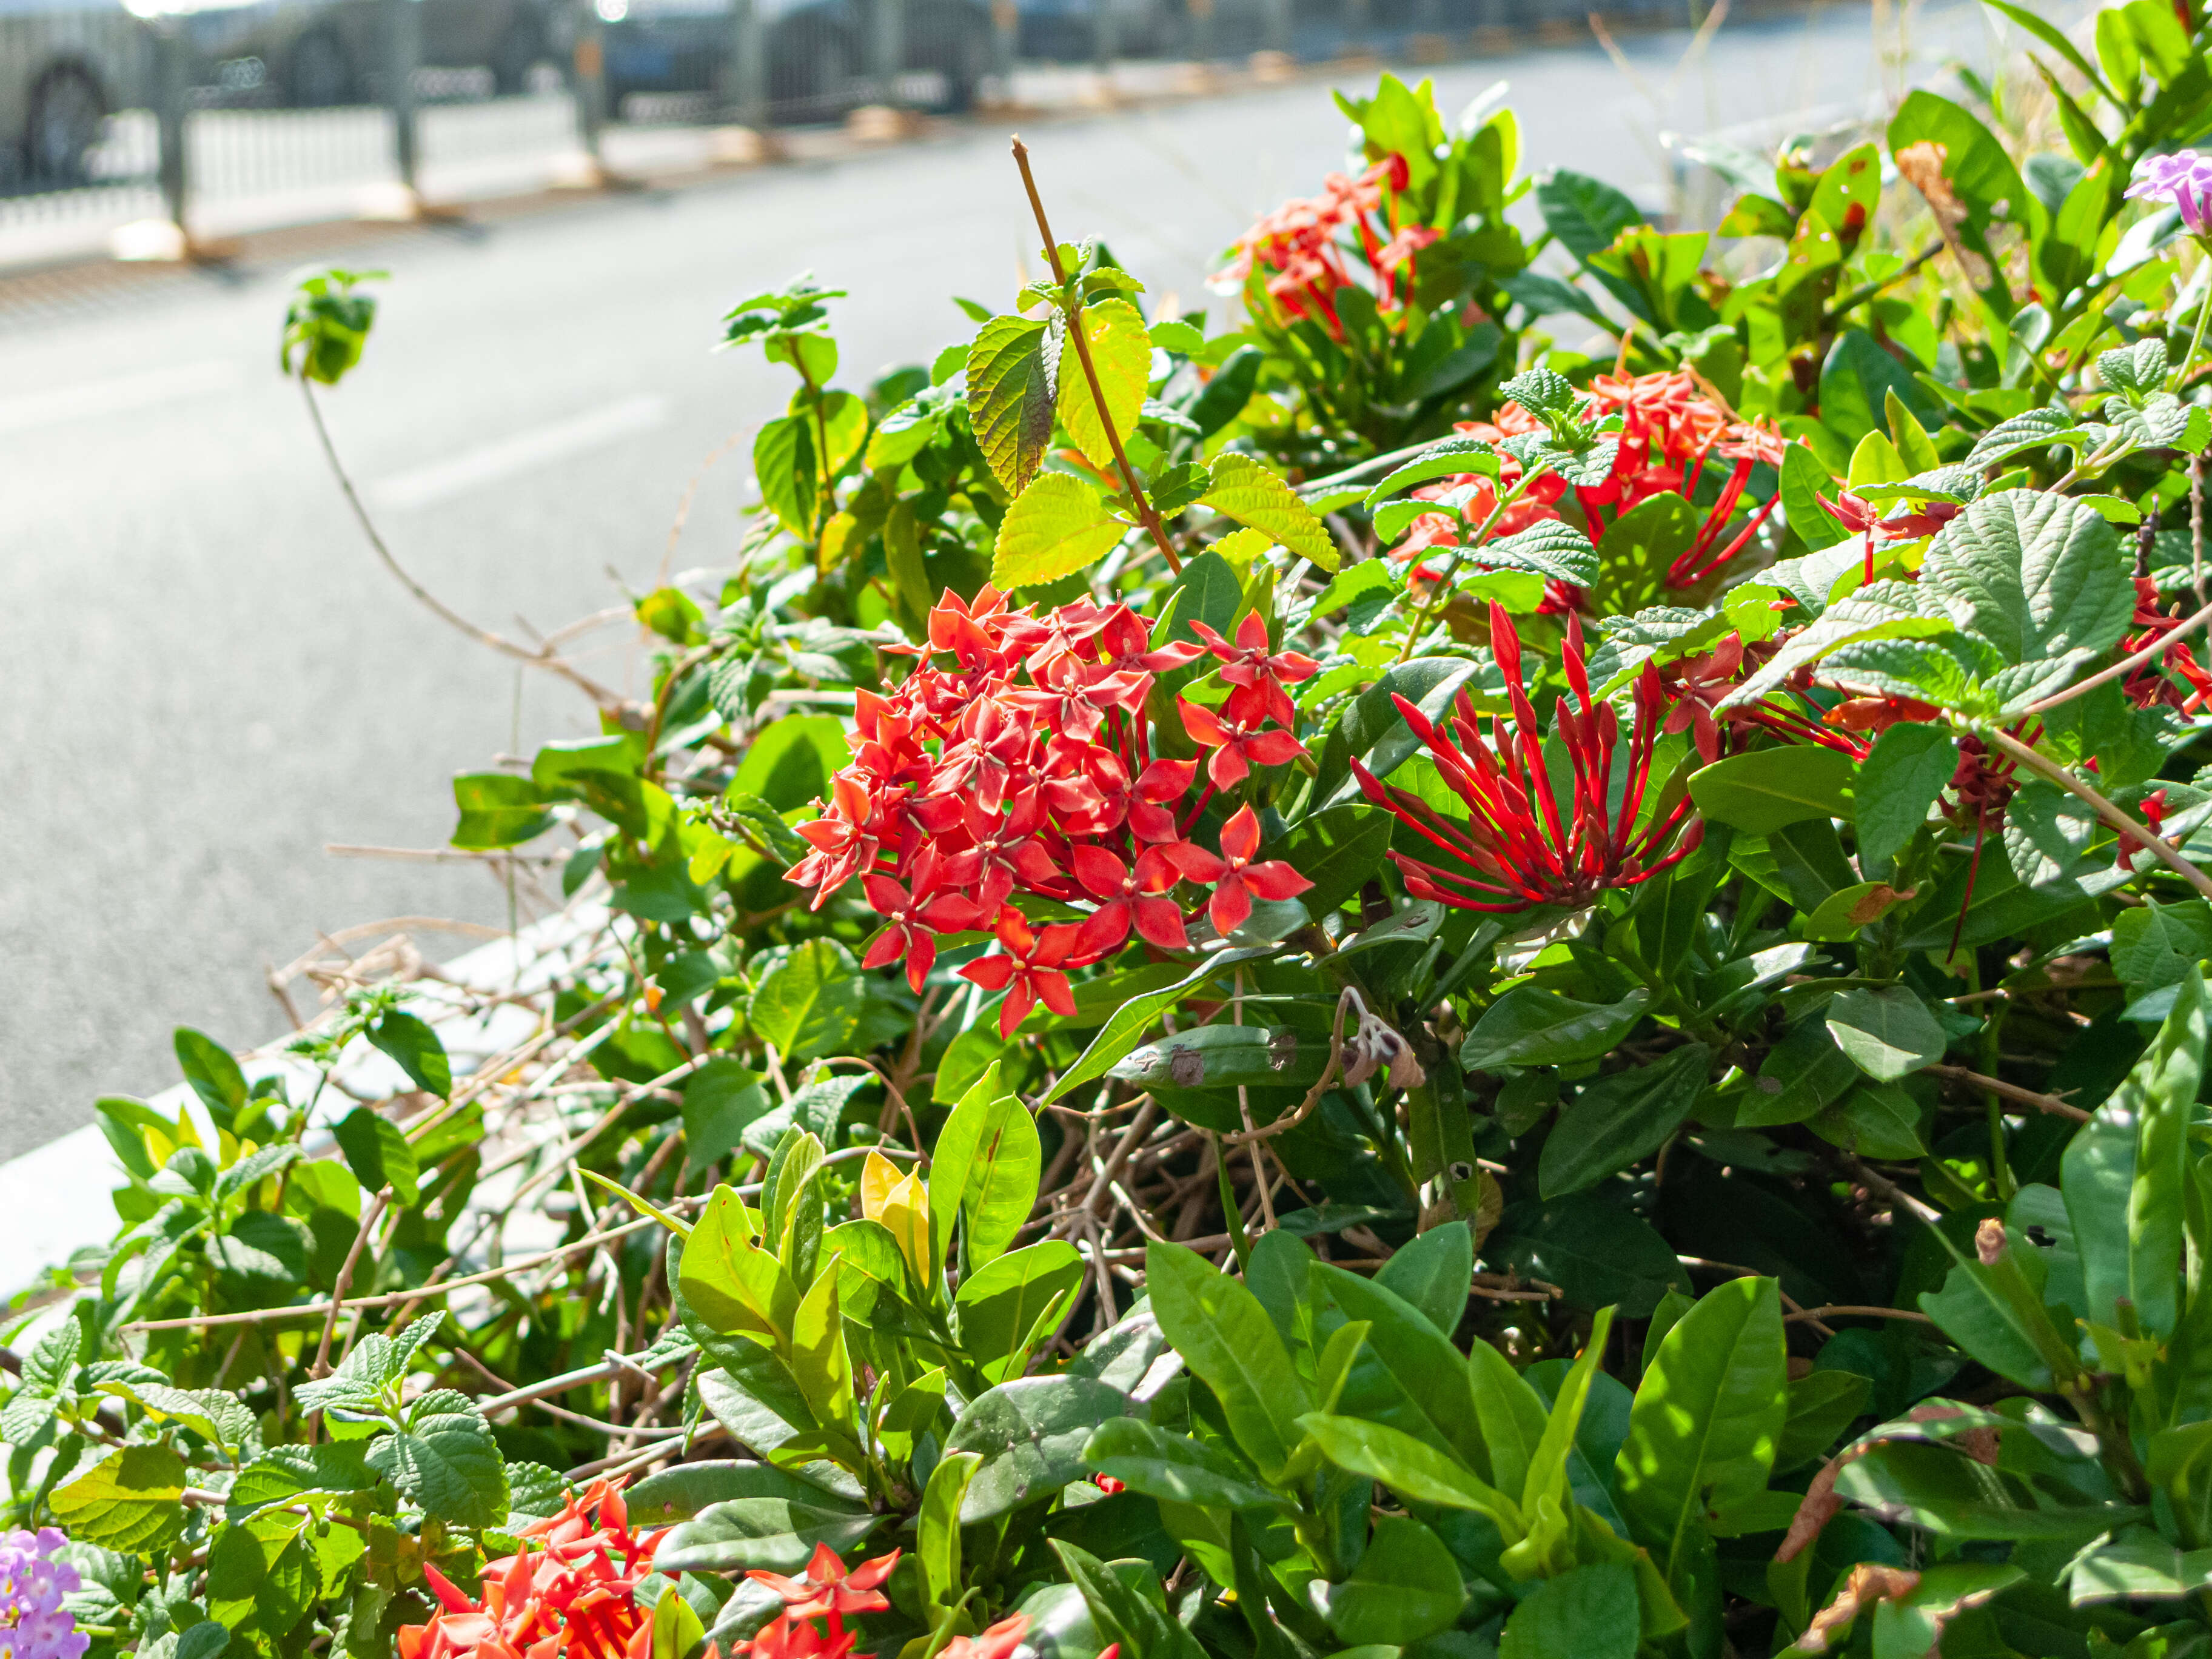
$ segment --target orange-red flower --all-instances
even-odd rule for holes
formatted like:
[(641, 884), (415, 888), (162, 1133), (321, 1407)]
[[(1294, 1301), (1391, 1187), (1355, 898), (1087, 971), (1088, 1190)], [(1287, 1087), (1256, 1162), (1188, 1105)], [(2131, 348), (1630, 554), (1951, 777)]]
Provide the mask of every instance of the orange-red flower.
[(860, 1633), (845, 1628), (844, 1619), (887, 1609), (890, 1603), (879, 1589), (896, 1565), (901, 1552), (895, 1550), (848, 1572), (838, 1555), (825, 1544), (819, 1542), (802, 1577), (793, 1578), (763, 1570), (750, 1571), (747, 1577), (775, 1589), (786, 1603), (782, 1610), (751, 1638), (733, 1644), (732, 1656), (751, 1656), (751, 1659), (846, 1659)]
[(432, 1565), (425, 1565), (424, 1574), (441, 1606), (427, 1624), (401, 1627), (396, 1636), (399, 1659), (647, 1659), (650, 1651), (651, 1617), (634, 1601), (635, 1586), (649, 1571), (662, 1533), (632, 1533), (617, 1483), (602, 1480), (569, 1498), (561, 1514), (531, 1524), (519, 1535), (541, 1547), (491, 1562), (483, 1571), (481, 1600), (472, 1600)]

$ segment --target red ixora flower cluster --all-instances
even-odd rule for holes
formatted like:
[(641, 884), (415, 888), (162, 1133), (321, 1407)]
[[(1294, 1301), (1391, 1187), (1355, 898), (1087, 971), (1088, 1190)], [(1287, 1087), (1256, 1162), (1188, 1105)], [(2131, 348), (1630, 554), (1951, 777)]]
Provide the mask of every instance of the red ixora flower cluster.
[[(1711, 399), (1686, 371), (1639, 376), (1600, 375), (1589, 386), (1598, 412), (1621, 415), (1624, 423), (1613, 471), (1601, 484), (1573, 491), (1588, 534), (1595, 541), (1614, 519), (1656, 495), (1672, 493), (1693, 499), (1715, 458), (1733, 464), (1699, 520), (1692, 542), (1669, 564), (1666, 583), (1677, 590), (1692, 587), (1735, 558), (1772, 511), (1780, 492), (1754, 506), (1732, 536), (1729, 534), (1757, 463), (1781, 466), (1786, 442), (1771, 426), (1735, 420)], [(1394, 557), (1460, 544), (1462, 524), (1479, 527), (1521, 477), (1520, 463), (1502, 453), (1497, 483), (1478, 473), (1455, 475), (1413, 489), (1413, 498), (1449, 503), (1458, 512), (1423, 514), (1393, 550)], [(1559, 504), (1568, 493), (1565, 480), (1547, 473), (1482, 538), (1499, 540), (1541, 520), (1563, 519)], [(1460, 422), (1454, 430), (1493, 445), (1541, 426), (1536, 416), (1510, 401), (1499, 408), (1494, 422)], [(1540, 611), (1556, 615), (1578, 607), (1581, 590), (1554, 580)]]
[(1415, 255), (1439, 239), (1439, 231), (1418, 222), (1398, 222), (1397, 197), (1408, 183), (1408, 167), (1403, 156), (1393, 152), (1355, 178), (1328, 174), (1320, 196), (1291, 201), (1260, 219), (1235, 246), (1229, 264), (1209, 282), (1216, 291), (1232, 295), (1244, 289), (1255, 270), (1266, 271), (1265, 293), (1289, 318), (1318, 322), (1339, 342), (1345, 338), (1334, 295), (1354, 281), (1346, 264), (1342, 232), (1352, 230), (1371, 276), (1377, 307), (1385, 312), (1399, 307), (1400, 271), (1410, 294)]
[[(1206, 912), (1217, 933), (1226, 934), (1248, 919), (1255, 899), (1287, 900), (1312, 884), (1284, 863), (1258, 861), (1259, 822), (1248, 805), (1220, 827), (1218, 854), (1190, 839), (1213, 794), (1242, 783), (1255, 765), (1281, 765), (1304, 755), (1286, 688), (1317, 672), (1318, 664), (1295, 651), (1270, 652), (1264, 621), (1248, 616), (1233, 641), (1194, 622), (1200, 641), (1152, 646), (1149, 623), (1122, 606), (1074, 602), (1041, 617), (986, 586), (970, 605), (949, 591), (932, 614), (916, 669), (887, 696), (858, 694), (854, 763), (836, 775), (823, 817), (798, 829), (816, 849), (787, 873), (793, 883), (816, 889), (814, 908), (856, 875), (885, 925), (863, 959), (872, 969), (902, 960), (917, 992), (936, 960), (935, 935), (984, 929), (994, 932), (1000, 949), (960, 970), (986, 989), (1006, 991), (1000, 1029), (1009, 1035), (1038, 1001), (1065, 1015), (1074, 1012), (1066, 973), (1119, 951), (1132, 933), (1161, 950), (1190, 949), (1179, 887), (1212, 888)], [(1230, 693), (1218, 710), (1178, 703), (1187, 732), (1212, 751), (1205, 788), (1187, 802), (1200, 763), (1152, 756), (1145, 705), (1157, 674), (1212, 653)], [(1090, 908), (1085, 921), (1036, 927), (1007, 900), (1018, 892)]]
[(532, 1523), (517, 1535), (540, 1547), (488, 1564), (482, 1577), (482, 1599), (473, 1601), (431, 1565), (423, 1571), (441, 1606), (426, 1625), (400, 1627), (397, 1634), (398, 1659), (650, 1659), (651, 1616), (634, 1601), (636, 1584), (652, 1571), (653, 1555), (664, 1532), (633, 1533), (617, 1482), (599, 1480), (569, 1498), (560, 1515)]
[(1455, 825), (1410, 792), (1383, 784), (1355, 759), (1352, 766), (1368, 799), (1386, 808), (1462, 867), (1451, 870), (1392, 853), (1410, 895), (1471, 910), (1510, 913), (1540, 904), (1581, 905), (1604, 889), (1637, 885), (1681, 860), (1701, 839), (1701, 821), (1675, 836), (1691, 811), (1686, 798), (1637, 828), (1647, 792), (1663, 699), (1656, 671), (1646, 665), (1634, 692), (1635, 714), (1618, 790), (1619, 719), (1612, 705), (1592, 699), (1578, 617), (1570, 616), (1563, 665), (1572, 696), (1558, 699), (1556, 734), (1571, 765), (1571, 791), (1564, 800), (1555, 793), (1545, 757), (1543, 732), (1528, 692), (1518, 635), (1507, 613), (1493, 602), (1490, 633), (1513, 712), (1512, 725), (1497, 715), (1487, 741), (1470, 699), (1462, 692), (1447, 734), (1402, 696), (1393, 700), (1449, 786), (1468, 804), (1468, 823)]

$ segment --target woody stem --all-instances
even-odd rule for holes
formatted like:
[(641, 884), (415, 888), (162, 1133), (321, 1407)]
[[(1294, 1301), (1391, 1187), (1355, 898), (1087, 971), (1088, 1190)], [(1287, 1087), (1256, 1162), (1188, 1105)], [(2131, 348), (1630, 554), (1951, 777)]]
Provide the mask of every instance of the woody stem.
[(2075, 795), (2121, 836), (2123, 846), (2141, 845), (2185, 880), (2203, 896), (2212, 900), (2212, 878), (2163, 839), (2083, 782), (2069, 769), (2053, 763), (2002, 729), (1994, 727), (1979, 735), (2009, 757)]
[(2114, 679), (2122, 678), (2167, 652), (2188, 635), (2212, 619), (2212, 605), (2208, 605), (2146, 646), (2114, 665), (2051, 696), (2028, 705), (2027, 713), (2038, 715), (2067, 702)]
[[(1182, 567), (1166, 534), (1161, 518), (1140, 487), (1109, 407), (1090, 352), (1082, 325), (1081, 299), (1071, 295), (1062, 300), (1069, 334), (1123, 483), (1140, 521), (1173, 572), (1180, 574)], [(1027, 149), (1017, 136), (1012, 142), (1012, 149), (1055, 281), (1064, 288), (1067, 279), (1030, 167)]]

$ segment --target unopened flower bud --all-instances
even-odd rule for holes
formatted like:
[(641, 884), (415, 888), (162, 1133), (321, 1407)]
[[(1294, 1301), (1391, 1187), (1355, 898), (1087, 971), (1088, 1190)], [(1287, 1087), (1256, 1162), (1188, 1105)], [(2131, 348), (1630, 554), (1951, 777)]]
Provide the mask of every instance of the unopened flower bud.
[(1974, 1240), (1977, 1255), (1981, 1264), (1985, 1267), (1995, 1267), (2003, 1256), (2007, 1244), (2007, 1235), (2002, 1222), (1994, 1218), (1984, 1219), (1977, 1229)]

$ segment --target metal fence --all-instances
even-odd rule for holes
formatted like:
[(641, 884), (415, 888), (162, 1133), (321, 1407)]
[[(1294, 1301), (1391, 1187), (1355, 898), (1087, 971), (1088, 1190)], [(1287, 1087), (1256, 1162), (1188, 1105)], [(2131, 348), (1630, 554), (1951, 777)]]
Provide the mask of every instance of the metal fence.
[[(0, 264), (79, 253), (119, 235), (179, 244), (322, 218), (410, 212), (428, 200), (467, 200), (618, 175), (676, 172), (775, 153), (776, 131), (860, 117), (888, 135), (914, 112), (956, 112), (981, 102), (1042, 104), (1111, 96), (1115, 82), (1164, 90), (1224, 59), (1249, 60), (1265, 74), (1358, 52), (1437, 60), (1534, 30), (1580, 28), (1588, 0), (259, 0), (211, 4), (137, 20), (120, 11), (0, 20)], [(1686, 0), (1605, 0), (1613, 19), (1680, 13)]]

